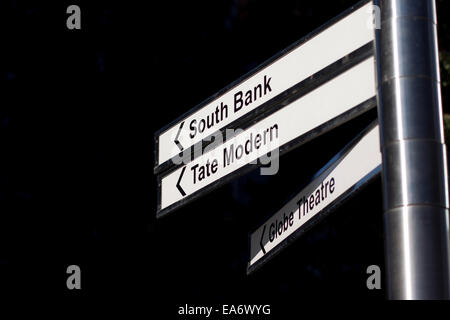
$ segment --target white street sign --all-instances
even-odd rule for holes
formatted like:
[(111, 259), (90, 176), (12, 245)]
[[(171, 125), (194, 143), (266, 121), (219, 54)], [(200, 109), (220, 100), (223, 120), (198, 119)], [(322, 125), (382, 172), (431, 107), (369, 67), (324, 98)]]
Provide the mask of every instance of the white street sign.
[[(330, 80), (312, 91), (278, 110), (221, 145), (205, 153), (191, 162), (159, 178), (159, 202), (157, 215), (159, 216), (196, 197), (200, 191), (205, 192), (231, 178), (233, 173), (247, 165), (255, 162), (269, 152), (284, 151), (292, 147), (291, 144), (301, 138), (316, 131), (313, 130), (332, 122), (336, 125), (347, 121), (358, 114), (355, 110), (375, 100), (375, 66), (373, 57), (370, 57)], [(329, 129), (324, 127), (317, 135)], [(369, 104), (374, 107), (374, 102)]]
[(319, 173), (306, 187), (254, 232), (250, 235), (250, 260), (248, 266), (249, 273), (265, 262), (282, 248), (281, 244), (284, 244), (309, 228), (311, 223), (320, 216), (322, 217), (325, 210), (329, 212), (333, 209), (352, 193), (360, 188), (362, 184), (366, 183), (381, 171), (381, 157), (379, 141), (379, 132), (378, 125), (373, 125), (347, 146), (326, 166)]
[(327, 28), (320, 32), (316, 32), (268, 61), (247, 76), (245, 76), (195, 108), (182, 117), (155, 134), (156, 150), (155, 170), (163, 164), (187, 149), (218, 131), (230, 126), (239, 119), (295, 85), (367, 44), (374, 41), (374, 31), (370, 23), (372, 19), (372, 1), (369, 1), (356, 9), (352, 9), (341, 18), (329, 24)]

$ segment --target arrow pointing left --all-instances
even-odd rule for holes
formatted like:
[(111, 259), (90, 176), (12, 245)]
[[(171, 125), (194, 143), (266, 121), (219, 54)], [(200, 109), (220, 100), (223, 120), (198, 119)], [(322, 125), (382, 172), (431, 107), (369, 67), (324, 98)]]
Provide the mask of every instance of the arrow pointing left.
[(265, 251), (263, 240), (266, 228), (266, 225), (264, 225), (264, 226), (261, 237), (260, 242), (260, 246), (263, 252), (263, 254), (266, 254), (266, 249)]
[(184, 149), (182, 145), (181, 144), (178, 139), (185, 122), (183, 121), (180, 125), (179, 129), (175, 138), (174, 143), (177, 145), (180, 150), (181, 151), (185, 150)]
[(186, 194), (182, 187), (181, 187), (180, 183), (184, 174), (186, 167), (187, 166), (183, 167), (177, 182), (176, 186), (178, 190), (184, 198), (185, 195), (186, 197)]

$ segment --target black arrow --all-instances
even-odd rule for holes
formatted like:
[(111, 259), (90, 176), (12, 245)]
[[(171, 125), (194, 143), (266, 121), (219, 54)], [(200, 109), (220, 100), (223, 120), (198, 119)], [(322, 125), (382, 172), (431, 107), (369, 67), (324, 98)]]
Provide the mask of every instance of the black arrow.
[(184, 149), (182, 145), (180, 143), (178, 139), (183, 126), (184, 126), (185, 121), (184, 123), (184, 120), (180, 125), (179, 129), (175, 138), (174, 143), (179, 147), (180, 151), (183, 151)]
[(265, 224), (263, 230), (260, 241), (260, 246), (263, 252), (263, 254), (266, 254), (266, 250), (265, 250), (263, 242), (263, 238), (265, 233), (266, 227), (266, 226)]
[(186, 193), (185, 192), (180, 185), (180, 183), (184, 174), (186, 167), (187, 166), (183, 167), (177, 183), (176, 186), (179, 191), (182, 195), (182, 196), (186, 196)]

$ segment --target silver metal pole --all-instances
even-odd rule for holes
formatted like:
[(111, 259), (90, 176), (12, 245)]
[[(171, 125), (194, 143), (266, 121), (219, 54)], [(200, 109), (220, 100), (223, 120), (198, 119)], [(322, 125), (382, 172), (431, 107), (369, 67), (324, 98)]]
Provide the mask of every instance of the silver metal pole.
[(437, 40), (437, 25), (435, 0), (379, 0), (381, 11), (381, 29), (377, 31), (376, 39), (378, 86), (378, 108), (380, 123), (380, 134), (383, 164), (382, 169), (385, 236), (385, 249), (387, 269), (388, 298), (393, 299), (448, 299), (450, 294), (449, 261), (449, 205), (446, 154), (446, 149), (444, 141)]

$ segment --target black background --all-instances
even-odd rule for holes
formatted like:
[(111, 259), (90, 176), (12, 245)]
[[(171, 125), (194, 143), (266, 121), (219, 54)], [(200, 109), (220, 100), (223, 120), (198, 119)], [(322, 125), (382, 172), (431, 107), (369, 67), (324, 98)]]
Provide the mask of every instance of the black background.
[[(153, 174), (154, 154), (153, 133), (177, 117), (289, 45), (351, 6), (357, 1), (250, 1), (237, 0), (221, 1), (20, 1), (4, 0), (1, 6), (2, 53), (0, 98), (0, 290), (9, 296), (55, 297), (67, 299), (139, 298), (151, 307), (159, 307), (165, 318), (175, 315), (179, 304), (272, 304), (275, 313), (284, 308), (297, 313), (297, 304), (305, 299), (344, 300), (377, 300), (385, 298), (384, 282), (381, 290), (368, 290), (366, 268), (374, 263), (384, 270), (381, 183), (379, 179), (250, 277), (246, 275), (248, 233), (266, 216), (280, 208), (289, 197), (347, 143), (376, 117), (376, 109), (330, 132), (281, 158), (279, 175), (263, 178), (256, 170), (156, 222), (156, 178)], [(72, 264), (80, 265), (82, 272), (82, 289), (71, 291), (66, 288), (66, 268)], [(71, 3), (81, 6), (82, 30), (68, 30), (66, 9)]]

